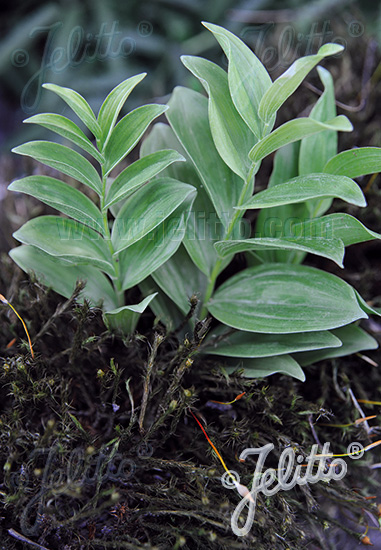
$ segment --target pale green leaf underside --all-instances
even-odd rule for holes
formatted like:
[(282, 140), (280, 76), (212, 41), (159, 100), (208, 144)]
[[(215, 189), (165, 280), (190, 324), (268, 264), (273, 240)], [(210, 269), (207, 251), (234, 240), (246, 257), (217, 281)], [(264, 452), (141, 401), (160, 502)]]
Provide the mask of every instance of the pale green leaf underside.
[(170, 178), (158, 178), (153, 180), (144, 186), (127, 199), (114, 222), (112, 233), (112, 242), (114, 247), (115, 253), (118, 253), (141, 239), (156, 227), (179, 207), (182, 202), (186, 200), (189, 196), (195, 194), (195, 189), (191, 186)]
[(300, 118), (289, 121), (279, 127), (256, 144), (254, 145), (249, 154), (250, 159), (254, 162), (258, 162), (281, 147), (288, 144), (299, 140), (325, 130), (343, 131), (350, 132), (353, 128), (347, 117), (340, 115), (325, 123), (305, 117)]
[(73, 265), (69, 263), (58, 260), (54, 257), (33, 246), (23, 245), (10, 251), (10, 255), (17, 265), (26, 272), (33, 271), (45, 285), (67, 298), (71, 296), (75, 288), (76, 282), (80, 280), (86, 281), (86, 285), (80, 296), (80, 300), (86, 299), (90, 301), (92, 305), (99, 305), (102, 300), (104, 308), (109, 309), (114, 309), (117, 305), (117, 298), (110, 282), (104, 274), (92, 266), (78, 265)]
[[(325, 165), (337, 152), (338, 137), (337, 132), (331, 131), (325, 131), (303, 139), (300, 144), (299, 165), (299, 175), (322, 172)], [(330, 120), (336, 116), (336, 109), (334, 87), (333, 79), (330, 73), (322, 67), (317, 67), (318, 73), (324, 87), (324, 91), (314, 106), (309, 116), (310, 118), (324, 122)]]
[(225, 367), (225, 371), (229, 374), (231, 374), (238, 369), (244, 369), (242, 374), (246, 378), (260, 378), (276, 374), (284, 374), (305, 382), (305, 375), (299, 364), (289, 355), (279, 355), (281, 356), (269, 357), (231, 360), (230, 364), (236, 364), (233, 367), (229, 366)]
[(342, 341), (342, 346), (339, 348), (335, 348), (325, 349), (307, 352), (303, 352), (295, 354), (295, 358), (303, 367), (325, 359), (331, 359), (337, 357), (347, 356), (361, 351), (377, 349), (378, 347), (378, 342), (366, 332), (359, 327), (352, 325), (346, 326), (333, 330), (332, 333), (334, 335)]
[(259, 115), (263, 121), (268, 122), (273, 115), (277, 112), (280, 107), (297, 88), (312, 69), (324, 58), (338, 53), (343, 50), (343, 46), (336, 44), (328, 44), (322, 46), (316, 55), (306, 56), (298, 59), (279, 77), (275, 80), (263, 96), (259, 106)]
[(103, 313), (103, 318), (106, 325), (110, 330), (119, 331), (125, 335), (130, 334), (134, 331), (139, 320), (140, 315), (143, 313), (158, 293), (153, 293), (142, 300), (140, 303), (132, 305), (127, 305), (113, 310), (107, 311)]
[(336, 213), (298, 223), (292, 225), (292, 233), (295, 237), (302, 236), (306, 238), (316, 237), (321, 240), (326, 239), (341, 239), (345, 247), (358, 243), (376, 239), (381, 239), (381, 234), (375, 232), (367, 228), (358, 220), (352, 216), (344, 213)]
[(52, 91), (62, 98), (84, 123), (97, 139), (99, 139), (101, 135), (101, 129), (91, 108), (84, 98), (77, 92), (69, 88), (63, 87), (49, 83), (41, 85), (46, 89)]
[(96, 148), (77, 125), (66, 117), (60, 115), (48, 113), (34, 115), (23, 122), (26, 123), (33, 123), (44, 127), (60, 135), (78, 146), (88, 153), (102, 165), (104, 161), (103, 157)]
[(264, 94), (271, 85), (271, 79), (267, 71), (263, 65), (253, 52), (235, 35), (220, 26), (203, 22), (203, 25), (212, 32), (227, 56), (229, 62), (228, 71), (228, 79), (231, 97), (236, 109), (258, 139), (260, 139), (263, 135), (264, 124), (258, 114), (258, 108), (261, 100)]
[(65, 146), (53, 142), (43, 141), (32, 141), (21, 145), (11, 150), (15, 153), (31, 157), (46, 165), (63, 173), (86, 185), (92, 189), (99, 195), (102, 193), (102, 184), (99, 176), (95, 168), (81, 155), (75, 151)]
[(356, 178), (361, 176), (381, 172), (381, 148), (375, 147), (362, 147), (344, 151), (335, 156), (328, 161), (324, 168), (324, 172), (332, 174), (343, 175), (352, 178)]
[(222, 258), (228, 257), (232, 254), (249, 251), (278, 250), (294, 250), (309, 253), (328, 258), (335, 262), (341, 267), (343, 267), (343, 259), (345, 251), (343, 243), (340, 239), (330, 239), (295, 237), (286, 237), (282, 238), (257, 238), (233, 241), (221, 241), (216, 243), (215, 247), (217, 251)]
[(359, 206), (366, 206), (366, 200), (359, 186), (351, 179), (344, 176), (337, 176), (320, 173), (315, 174), (310, 174), (296, 177), (289, 181), (269, 188), (256, 194), (246, 203), (242, 206), (237, 208), (244, 210), (250, 209), (265, 208), (303, 202), (311, 199), (324, 198), (339, 198), (349, 203)]
[(130, 78), (122, 82), (110, 92), (104, 101), (99, 111), (98, 118), (98, 122), (101, 129), (101, 134), (100, 145), (102, 149), (107, 142), (117, 119), (120, 112), (125, 102), (132, 91), (135, 87), (146, 75), (146, 73), (141, 73)]
[(115, 275), (111, 257), (106, 242), (100, 234), (80, 223), (74, 220), (56, 216), (42, 216), (28, 221), (18, 230), (13, 234), (14, 238), (25, 244), (34, 246), (53, 256), (57, 256), (78, 265), (84, 265), (89, 264), (102, 270), (113, 276)]
[(178, 161), (184, 161), (184, 159), (178, 152), (171, 150), (166, 150), (156, 152), (141, 158), (130, 165), (118, 175), (112, 183), (106, 197), (105, 207), (108, 208), (119, 201), (125, 198), (142, 185), (162, 171), (172, 163)]
[[(230, 335), (228, 327), (220, 327), (209, 336), (206, 342), (206, 346), (202, 351), (207, 354), (212, 355), (218, 355), (230, 357), (255, 358), (264, 357), (270, 357), (292, 353), (327, 348), (336, 348), (341, 346), (341, 340), (328, 331), (320, 331), (307, 333), (289, 334), (285, 335), (279, 334), (261, 334), (252, 332), (236, 331), (230, 330)], [(227, 335), (220, 339), (224, 333)]]
[(348, 324), (356, 320), (368, 317), (359, 305), (353, 288), (338, 277), (311, 267), (285, 264), (264, 264), (260, 266), (247, 269), (229, 279), (215, 293), (207, 305), (211, 314), (226, 325), (242, 330), (255, 332), (279, 334), (327, 330)]
[(168, 103), (170, 108), (166, 114), (169, 122), (178, 139), (192, 162), (210, 198), (218, 216), (226, 229), (235, 213), (233, 207), (238, 201), (243, 183), (241, 179), (223, 162), (215, 146), (211, 133), (208, 120), (208, 100), (199, 93), (183, 87), (176, 87)]
[(246, 179), (251, 164), (248, 157), (249, 152), (256, 140), (251, 131), (237, 111), (231, 99), (228, 82), (228, 77), (225, 71), (215, 64), (203, 58), (190, 56), (182, 56), (181, 59), (183, 63), (201, 82), (209, 96), (209, 122), (214, 142), (219, 153), (228, 166), (242, 179)]

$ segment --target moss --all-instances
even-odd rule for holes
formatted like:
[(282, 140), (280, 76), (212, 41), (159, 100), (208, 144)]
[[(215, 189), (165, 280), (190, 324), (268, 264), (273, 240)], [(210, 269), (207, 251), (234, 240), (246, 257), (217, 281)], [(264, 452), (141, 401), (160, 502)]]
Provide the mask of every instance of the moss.
[[(366, 466), (372, 460), (371, 452), (358, 462), (347, 459), (349, 470), (343, 481), (317, 484), (279, 493), (270, 498), (259, 494), (254, 525), (247, 537), (237, 538), (230, 529), (230, 517), (240, 498), (236, 492), (227, 490), (221, 483), (223, 468), (188, 410), (190, 406), (206, 420), (208, 433), (229, 467), (239, 473), (242, 484), (250, 486), (256, 461), (240, 464), (237, 459), (243, 449), (274, 442), (275, 448), (266, 461), (266, 467), (276, 467), (282, 450), (291, 444), (301, 454), (307, 456), (317, 436), (321, 442), (330, 441), (333, 452), (343, 452), (351, 441), (371, 442), (362, 427), (334, 428), (325, 425), (333, 418), (336, 424), (347, 424), (357, 418), (353, 402), (348, 396), (349, 387), (359, 397), (375, 398), (380, 385), (374, 369), (363, 363), (367, 376), (358, 368), (359, 358), (350, 358), (309, 368), (305, 384), (277, 375), (268, 379), (246, 380), (237, 375), (227, 379), (216, 362), (195, 355), (205, 328), (197, 324), (195, 333), (184, 342), (156, 327), (151, 318), (142, 323), (145, 332), (124, 340), (105, 332), (99, 310), (77, 303), (76, 294), (67, 302), (43, 288), (33, 278), (27, 282), (11, 269), (8, 259), (3, 258), (2, 289), (28, 323), (36, 353), (34, 362), (23, 342), (22, 328), (5, 308), (0, 309), (0, 322), (2, 327), (0, 455), (4, 477), (1, 492), (4, 508), (1, 530), (9, 548), (21, 548), (17, 534), (49, 549), (112, 548), (157, 548), (212, 549), (251, 548), (298, 549), (324, 536), (326, 526), (335, 526), (339, 510), (348, 510), (359, 524), (343, 528), (357, 536), (365, 530), (361, 523), (364, 510), (377, 514), (374, 500), (366, 499), (376, 483), (375, 473)], [(246, 395), (231, 406), (218, 405), (212, 401), (230, 401), (244, 390)], [(16, 336), (18, 342), (6, 351), (3, 345)], [(364, 471), (370, 478), (363, 482)], [(355, 493), (351, 486), (361, 487)]]

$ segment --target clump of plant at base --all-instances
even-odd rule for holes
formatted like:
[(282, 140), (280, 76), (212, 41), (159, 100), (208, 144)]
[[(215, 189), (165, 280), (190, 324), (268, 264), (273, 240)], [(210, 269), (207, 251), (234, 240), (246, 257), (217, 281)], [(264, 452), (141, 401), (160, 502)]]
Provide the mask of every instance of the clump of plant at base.
[[(228, 60), (228, 72), (204, 58), (184, 56), (182, 62), (203, 85), (208, 97), (188, 88), (176, 87), (167, 105), (143, 105), (116, 122), (125, 100), (144, 75), (129, 78), (109, 94), (96, 117), (86, 101), (74, 91), (49, 84), (44, 86), (61, 96), (95, 137), (95, 146), (73, 121), (56, 114), (38, 114), (26, 120), (49, 128), (75, 144), (98, 163), (98, 170), (81, 154), (67, 146), (46, 141), (29, 142), (16, 148), (14, 152), (33, 157), (88, 187), (92, 200), (77, 187), (48, 176), (30, 176), (11, 183), (10, 189), (33, 195), (68, 216), (43, 216), (29, 221), (13, 235), (24, 244), (10, 252), (21, 269), (39, 272), (46, 283), (65, 296), (70, 296), (78, 278), (88, 280), (83, 295), (95, 305), (102, 299), (105, 321), (110, 328), (131, 332), (147, 305), (170, 328), (177, 327), (189, 310), (189, 298), (196, 294), (199, 300), (195, 315), (202, 319), (209, 314), (219, 322), (201, 348), (201, 352), (220, 357), (228, 372), (242, 366), (246, 377), (262, 377), (278, 371), (304, 380), (302, 367), (323, 358), (335, 357), (377, 347), (376, 341), (356, 324), (370, 313), (381, 314), (368, 306), (352, 286), (333, 274), (301, 264), (308, 252), (329, 259), (343, 268), (344, 247), (381, 237), (354, 217), (343, 213), (326, 214), (335, 197), (357, 206), (366, 206), (364, 195), (354, 178), (381, 170), (381, 148), (367, 147), (337, 153), (337, 132), (353, 130), (348, 118), (336, 114), (333, 82), (329, 71), (317, 65), (326, 57), (341, 52), (342, 46), (325, 43), (316, 54), (297, 59), (274, 83), (254, 53), (235, 35), (216, 25), (205, 23), (223, 48)], [(277, 112), (316, 65), (324, 90), (308, 117), (295, 118), (274, 129)], [(140, 158), (112, 178), (111, 173), (130, 152), (153, 120), (165, 112), (169, 125), (157, 122), (140, 148)], [(273, 169), (267, 189), (255, 193), (255, 179), (264, 159), (275, 152)], [(239, 252), (245, 255), (248, 266), (218, 285), (216, 280)], [(145, 298), (138, 305), (124, 304), (124, 291), (138, 285)], [(254, 228), (243, 217), (247, 210), (259, 210)]]

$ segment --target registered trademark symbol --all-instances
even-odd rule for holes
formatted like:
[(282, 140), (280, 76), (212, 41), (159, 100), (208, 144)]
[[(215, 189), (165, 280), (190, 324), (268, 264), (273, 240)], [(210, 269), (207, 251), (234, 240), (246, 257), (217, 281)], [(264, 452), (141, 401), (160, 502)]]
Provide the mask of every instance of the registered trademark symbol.
[(153, 26), (151, 22), (144, 20), (145, 21), (141, 21), (138, 26), (138, 33), (143, 37), (147, 37), (151, 35), (153, 31)]
[(349, 35), (355, 38), (362, 36), (364, 32), (364, 27), (363, 23), (357, 20), (355, 20), (348, 24), (348, 31)]

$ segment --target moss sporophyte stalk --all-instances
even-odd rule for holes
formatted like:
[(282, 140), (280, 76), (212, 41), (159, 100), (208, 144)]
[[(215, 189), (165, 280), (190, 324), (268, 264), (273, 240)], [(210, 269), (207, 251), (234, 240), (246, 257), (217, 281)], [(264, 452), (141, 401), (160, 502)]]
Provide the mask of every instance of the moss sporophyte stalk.
[[(145, 72), (126, 79), (110, 92), (96, 115), (85, 99), (73, 89), (44, 83), (44, 93), (56, 93), (79, 119), (81, 127), (65, 116), (49, 113), (34, 115), (24, 121), (54, 132), (63, 143), (44, 140), (31, 141), (15, 148), (13, 152), (32, 158), (63, 174), (61, 178), (35, 174), (12, 182), (9, 189), (31, 195), (57, 210), (58, 214), (34, 217), (13, 234), (21, 244), (9, 253), (23, 271), (34, 271), (43, 283), (69, 298), (78, 280), (87, 281), (79, 299), (101, 307), (107, 329), (127, 335), (134, 333), (141, 315), (149, 308), (168, 331), (190, 334), (207, 318), (213, 319), (211, 331), (204, 330), (191, 354), (216, 355), (228, 375), (238, 367), (248, 379), (280, 372), (304, 381), (303, 367), (324, 358), (331, 358), (376, 348), (378, 342), (358, 325), (370, 314), (379, 315), (381, 311), (368, 305), (351, 285), (329, 272), (302, 263), (312, 254), (343, 267), (345, 247), (381, 237), (350, 214), (329, 211), (334, 199), (345, 201), (357, 209), (366, 205), (365, 196), (355, 179), (381, 171), (381, 148), (364, 147), (338, 152), (338, 132), (350, 132), (353, 126), (346, 116), (337, 115), (333, 80), (329, 71), (321, 66), (327, 57), (344, 53), (342, 46), (332, 43), (323, 44), (317, 52), (297, 59), (274, 82), (260, 60), (241, 39), (218, 25), (203, 23), (219, 43), (228, 60), (227, 71), (204, 58), (183, 55), (182, 62), (204, 88), (206, 95), (185, 87), (176, 87), (166, 105), (145, 104), (119, 117), (134, 88), (146, 77)], [(276, 125), (277, 112), (315, 67), (321, 82), (321, 94), (308, 115)], [(272, 174), (265, 182), (262, 160), (273, 157)], [(139, 158), (124, 167), (124, 160), (137, 148)], [(125, 303), (131, 289), (138, 303)]]

